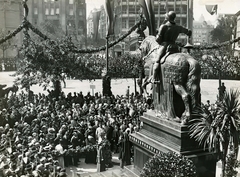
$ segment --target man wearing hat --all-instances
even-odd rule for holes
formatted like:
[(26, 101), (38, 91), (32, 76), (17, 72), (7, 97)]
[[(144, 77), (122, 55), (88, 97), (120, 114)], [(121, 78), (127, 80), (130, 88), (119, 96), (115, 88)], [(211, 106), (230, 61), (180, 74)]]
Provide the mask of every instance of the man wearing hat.
[(183, 33), (191, 37), (192, 33), (192, 31), (176, 24), (175, 22), (176, 14), (174, 11), (170, 11), (166, 14), (164, 23), (159, 27), (158, 33), (156, 37), (156, 40), (160, 46), (159, 49), (159, 57), (155, 62), (153, 66), (153, 78), (152, 83), (154, 83), (156, 79), (156, 73), (161, 69), (159, 65), (161, 62), (162, 64), (161, 58), (165, 55), (168, 48), (169, 48), (175, 52), (179, 49), (175, 43), (175, 42), (178, 37), (179, 33)]

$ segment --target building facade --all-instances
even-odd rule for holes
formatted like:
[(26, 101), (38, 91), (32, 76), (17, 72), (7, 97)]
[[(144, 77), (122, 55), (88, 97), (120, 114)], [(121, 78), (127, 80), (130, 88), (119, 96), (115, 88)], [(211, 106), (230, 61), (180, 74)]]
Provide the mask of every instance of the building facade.
[[(43, 26), (48, 23), (49, 24), (50, 24), (54, 27), (59, 27), (63, 34), (73, 36), (77, 41), (81, 41), (85, 38), (87, 30), (86, 27), (87, 26), (86, 21), (86, 4), (85, 0), (28, 0), (27, 4), (28, 4), (30, 10), (29, 11), (28, 19), (33, 25), (40, 26), (38, 27)], [(81, 47), (85, 46), (84, 42), (81, 46)], [(42, 32), (46, 34), (46, 31), (42, 31)]]
[[(10, 0), (6, 1), (0, 0), (0, 38), (1, 38), (14, 30), (20, 26), (22, 22), (23, 12), (22, 3), (21, 5), (21, 0)], [(0, 58), (11, 58), (16, 56), (18, 52), (19, 47), (21, 46), (22, 40), (22, 33), (18, 33), (15, 37), (2, 44), (0, 44)]]
[(211, 43), (211, 40), (210, 33), (214, 28), (214, 26), (210, 24), (206, 24), (208, 23), (206, 21), (202, 21), (198, 22), (194, 21), (193, 24), (193, 29), (192, 40), (194, 41), (192, 41), (194, 45), (203, 45), (209, 43), (207, 44)]
[[(193, 26), (193, 0), (154, 0), (155, 25), (158, 30), (161, 23), (164, 21), (166, 12), (171, 11), (175, 11), (177, 15), (176, 19), (176, 23), (192, 30)], [(137, 0), (114, 0), (114, 25), (115, 39), (124, 34), (133, 26), (139, 21), (140, 15), (140, 10), (141, 8)], [(138, 46), (138, 34), (134, 32), (123, 41), (114, 46), (114, 50), (117, 55), (119, 55), (125, 51), (130, 51), (135, 50)], [(106, 15), (105, 13), (101, 13), (105, 15), (100, 18), (100, 23), (103, 28), (98, 30), (101, 31), (101, 37), (105, 37), (106, 33), (105, 29), (107, 28), (102, 26), (106, 26)], [(187, 39), (186, 35), (180, 35), (178, 39), (181, 43), (186, 43)], [(148, 30), (145, 30), (145, 34), (148, 35)], [(103, 10), (105, 9), (100, 9)]]

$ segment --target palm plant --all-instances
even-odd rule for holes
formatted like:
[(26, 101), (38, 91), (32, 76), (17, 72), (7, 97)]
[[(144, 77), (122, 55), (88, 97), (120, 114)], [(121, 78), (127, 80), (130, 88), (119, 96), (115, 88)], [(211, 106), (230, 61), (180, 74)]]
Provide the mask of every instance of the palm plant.
[(195, 110), (193, 114), (193, 118), (190, 122), (189, 127), (190, 133), (190, 137), (195, 139), (199, 144), (201, 146), (205, 149), (216, 152), (218, 155), (222, 154), (221, 158), (222, 162), (222, 173), (224, 177), (226, 163), (226, 159), (229, 147), (231, 144), (234, 148), (233, 150), (236, 157), (238, 153), (239, 137), (239, 131), (240, 119), (239, 108), (240, 104), (238, 99), (239, 95), (239, 91), (235, 90), (231, 90), (225, 93), (222, 100), (216, 103), (217, 104), (210, 109), (203, 105)]

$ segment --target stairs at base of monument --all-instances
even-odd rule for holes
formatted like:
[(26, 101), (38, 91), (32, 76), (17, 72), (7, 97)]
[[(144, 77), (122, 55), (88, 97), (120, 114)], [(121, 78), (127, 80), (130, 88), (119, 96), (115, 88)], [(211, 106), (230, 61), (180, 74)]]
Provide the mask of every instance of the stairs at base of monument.
[(129, 166), (124, 167), (124, 169), (119, 168), (117, 169), (109, 169), (103, 172), (87, 173), (85, 173), (77, 172), (77, 176), (80, 177), (139, 177), (140, 173), (139, 171), (135, 169), (133, 165), (129, 165)]

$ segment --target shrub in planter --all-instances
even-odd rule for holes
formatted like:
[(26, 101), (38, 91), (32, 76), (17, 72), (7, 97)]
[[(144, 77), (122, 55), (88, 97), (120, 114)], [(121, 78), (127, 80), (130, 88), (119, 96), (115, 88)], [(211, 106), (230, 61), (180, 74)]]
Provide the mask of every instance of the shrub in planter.
[(168, 153), (160, 153), (155, 155), (146, 162), (141, 172), (140, 176), (143, 177), (196, 177), (196, 168), (192, 161), (186, 157), (176, 153), (170, 152)]

